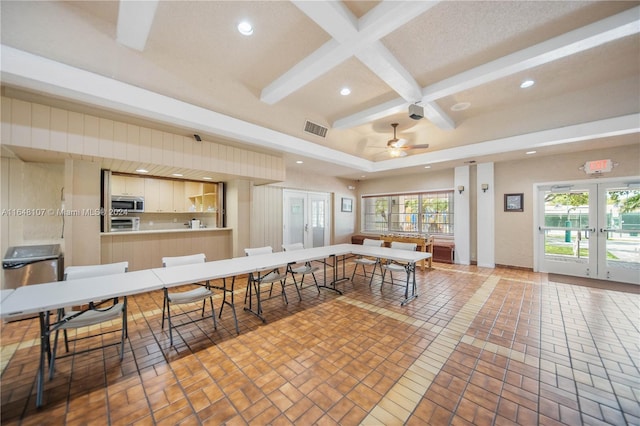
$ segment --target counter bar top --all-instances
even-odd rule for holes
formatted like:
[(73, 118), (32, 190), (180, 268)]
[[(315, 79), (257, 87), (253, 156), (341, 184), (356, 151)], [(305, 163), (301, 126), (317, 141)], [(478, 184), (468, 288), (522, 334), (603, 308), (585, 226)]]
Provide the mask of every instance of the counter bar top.
[(163, 234), (170, 233), (197, 232), (229, 231), (233, 228), (204, 228), (194, 229), (186, 228), (184, 229), (158, 229), (150, 230), (128, 231), (102, 232), (101, 236), (133, 235)]

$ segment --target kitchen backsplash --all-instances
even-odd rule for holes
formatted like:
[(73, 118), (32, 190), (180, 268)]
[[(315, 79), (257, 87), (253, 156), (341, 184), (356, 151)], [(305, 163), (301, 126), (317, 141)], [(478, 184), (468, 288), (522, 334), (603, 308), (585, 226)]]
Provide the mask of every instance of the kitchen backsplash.
[(161, 213), (139, 213), (137, 214), (130, 214), (129, 217), (140, 217), (140, 230), (153, 230), (176, 229), (189, 229), (189, 224), (192, 219), (200, 219), (201, 227), (214, 228), (216, 224), (216, 214), (198, 213), (177, 213), (173, 214)]

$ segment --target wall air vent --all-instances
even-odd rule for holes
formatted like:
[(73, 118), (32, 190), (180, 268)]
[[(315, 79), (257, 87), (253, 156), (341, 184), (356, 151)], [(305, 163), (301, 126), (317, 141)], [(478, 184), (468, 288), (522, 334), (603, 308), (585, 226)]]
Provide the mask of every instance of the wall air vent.
[(328, 128), (312, 122), (307, 120), (305, 123), (304, 131), (311, 134), (322, 137), (322, 138), (326, 137), (327, 132)]

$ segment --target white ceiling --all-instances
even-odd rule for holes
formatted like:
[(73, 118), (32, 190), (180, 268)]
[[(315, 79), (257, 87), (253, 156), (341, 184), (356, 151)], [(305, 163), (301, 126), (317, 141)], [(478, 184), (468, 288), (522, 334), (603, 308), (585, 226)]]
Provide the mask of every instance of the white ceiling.
[[(540, 155), (640, 143), (640, 2), (530, 1), (447, 1), (443, 2), (353, 1), (146, 1), (25, 2), (3, 0), (0, 4), (2, 85), (7, 95), (120, 118), (188, 134), (198, 133), (206, 141), (245, 145), (250, 149), (283, 153), (289, 167), (355, 179), (413, 172), (429, 164), (433, 170), (461, 165), (466, 161), (502, 161), (524, 157), (525, 151), (534, 150)], [(396, 121), (399, 135), (411, 144), (430, 144), (428, 149), (411, 151), (407, 157), (391, 159), (386, 147)], [(326, 139), (303, 132), (306, 119), (328, 128)], [(424, 119), (414, 120), (408, 117), (408, 105), (418, 102), (425, 110)], [(241, 35), (235, 27), (243, 18), (252, 22), (255, 32), (249, 37)], [(451, 106), (468, 101), (470, 108), (456, 112)], [(520, 83), (531, 77), (537, 84), (521, 90)], [(349, 97), (338, 94), (345, 85), (352, 89)]]

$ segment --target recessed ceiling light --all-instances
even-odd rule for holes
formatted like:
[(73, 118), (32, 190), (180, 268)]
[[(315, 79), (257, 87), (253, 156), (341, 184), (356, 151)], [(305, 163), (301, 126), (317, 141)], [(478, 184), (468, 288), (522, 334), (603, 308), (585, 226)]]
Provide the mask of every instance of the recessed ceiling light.
[(237, 28), (239, 32), (243, 35), (248, 36), (253, 34), (253, 28), (251, 24), (247, 21), (243, 21), (238, 24)]
[(340, 90), (340, 94), (343, 96), (346, 96), (350, 94), (351, 92), (351, 90), (347, 87), (345, 87)]
[(184, 174), (177, 173), (173, 173), (172, 176), (178, 177), (182, 177), (183, 175)]
[(534, 85), (535, 83), (535, 81), (530, 79), (526, 79), (528, 80), (524, 80), (520, 85), (520, 88), (528, 88)]
[(467, 109), (471, 106), (470, 102), (459, 102), (450, 107), (451, 110), (454, 111), (462, 111)]
[(297, 159), (296, 164), (302, 164), (305, 163), (301, 160), (298, 160)]
[(140, 168), (142, 169), (136, 169), (136, 172), (139, 173), (148, 173), (148, 170), (144, 169)]
[(538, 151), (532, 150), (534, 151), (529, 151), (524, 154), (528, 155), (531, 155), (536, 153)]
[(212, 180), (212, 178), (210, 177), (203, 177), (204, 180)]

